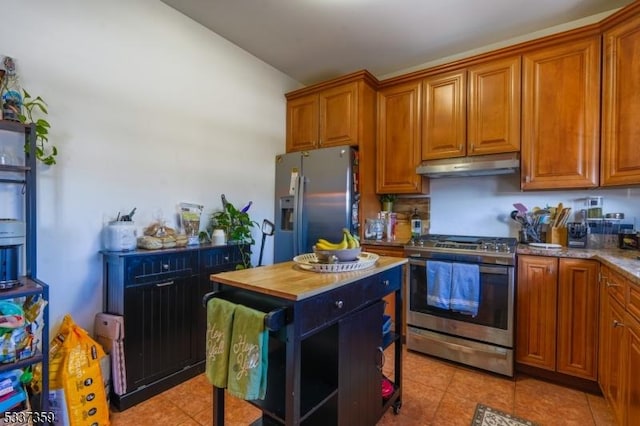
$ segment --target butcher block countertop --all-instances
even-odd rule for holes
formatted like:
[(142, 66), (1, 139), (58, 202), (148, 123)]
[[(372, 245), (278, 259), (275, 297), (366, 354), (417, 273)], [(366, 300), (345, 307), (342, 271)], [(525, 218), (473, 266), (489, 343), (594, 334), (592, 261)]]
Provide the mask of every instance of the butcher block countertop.
[(398, 266), (405, 264), (409, 261), (405, 258), (381, 256), (373, 267), (356, 271), (333, 273), (321, 273), (303, 269), (292, 261), (242, 270), (214, 274), (210, 276), (211, 280), (223, 284), (289, 300), (298, 301), (345, 285)]

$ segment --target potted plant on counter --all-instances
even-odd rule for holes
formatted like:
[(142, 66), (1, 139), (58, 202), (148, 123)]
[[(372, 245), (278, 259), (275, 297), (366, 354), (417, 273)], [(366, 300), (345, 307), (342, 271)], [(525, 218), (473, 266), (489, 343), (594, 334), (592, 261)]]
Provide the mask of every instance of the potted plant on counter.
[(381, 211), (383, 211), (392, 212), (394, 203), (398, 195), (394, 194), (381, 194), (379, 197), (381, 204)]
[(210, 223), (208, 227), (211, 233), (214, 229), (220, 229), (224, 230), (228, 244), (237, 244), (241, 257), (241, 263), (236, 265), (236, 269), (244, 269), (252, 267), (251, 261), (252, 247), (255, 242), (251, 232), (252, 226), (257, 226), (257, 222), (253, 221), (247, 211), (252, 203), (249, 203), (244, 209), (237, 209), (234, 205), (223, 198), (223, 210), (215, 212), (211, 215)]

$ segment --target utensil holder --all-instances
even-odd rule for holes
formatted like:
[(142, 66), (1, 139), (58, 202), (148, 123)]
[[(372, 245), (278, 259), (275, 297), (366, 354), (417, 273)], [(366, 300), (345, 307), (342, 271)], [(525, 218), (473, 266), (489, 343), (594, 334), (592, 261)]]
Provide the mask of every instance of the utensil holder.
[(546, 243), (559, 244), (565, 247), (567, 244), (568, 233), (566, 227), (551, 227), (547, 230), (546, 237)]

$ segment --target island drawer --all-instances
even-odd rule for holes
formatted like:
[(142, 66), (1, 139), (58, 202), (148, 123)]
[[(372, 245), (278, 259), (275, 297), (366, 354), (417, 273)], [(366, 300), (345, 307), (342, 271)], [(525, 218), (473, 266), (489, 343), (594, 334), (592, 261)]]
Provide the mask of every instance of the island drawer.
[(319, 328), (327, 325), (374, 301), (379, 300), (390, 293), (399, 290), (401, 286), (402, 272), (400, 268), (395, 268), (364, 279), (357, 283), (349, 284), (301, 302), (300, 310), (304, 312), (301, 319), (301, 332), (303, 336)]
[(194, 275), (197, 270), (198, 264), (198, 255), (197, 251), (188, 251), (183, 253), (175, 253), (153, 254), (143, 256), (133, 257), (127, 260), (125, 268), (125, 286), (145, 284)]

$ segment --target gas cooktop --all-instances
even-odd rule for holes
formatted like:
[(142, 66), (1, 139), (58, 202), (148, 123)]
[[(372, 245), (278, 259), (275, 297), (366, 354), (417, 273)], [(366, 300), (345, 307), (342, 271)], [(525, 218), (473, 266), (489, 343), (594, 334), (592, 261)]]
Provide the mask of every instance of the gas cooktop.
[(412, 241), (403, 247), (408, 257), (419, 257), (448, 259), (472, 262), (510, 264), (514, 263), (516, 248), (518, 243), (516, 238), (502, 237), (470, 236), (430, 234), (421, 236), (418, 240)]

